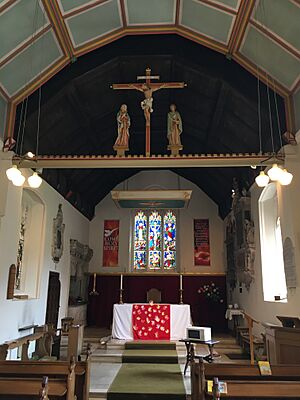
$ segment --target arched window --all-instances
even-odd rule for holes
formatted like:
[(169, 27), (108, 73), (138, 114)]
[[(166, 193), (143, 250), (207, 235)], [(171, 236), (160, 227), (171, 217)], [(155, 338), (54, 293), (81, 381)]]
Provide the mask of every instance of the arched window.
[(38, 297), (38, 293), (40, 274), (40, 270), (43, 247), (44, 221), (45, 213), (45, 207), (42, 201), (36, 193), (31, 190), (24, 188), (22, 194), (22, 205), (20, 226), (17, 259), (16, 268), (17, 266), (15, 285), (15, 295), (24, 294), (31, 298), (35, 298)]
[(278, 201), (276, 184), (271, 182), (263, 191), (259, 199), (260, 240), (261, 248), (262, 280), (263, 278), (263, 292), (265, 301), (275, 301), (275, 296), (286, 301), (287, 293), (287, 289), (285, 276), (282, 241), (280, 219), (278, 211)]
[(176, 269), (176, 216), (174, 212), (170, 210), (166, 211), (159, 211), (155, 210), (146, 212), (140, 210), (135, 213), (134, 222), (134, 235), (133, 268), (136, 270), (172, 270)]

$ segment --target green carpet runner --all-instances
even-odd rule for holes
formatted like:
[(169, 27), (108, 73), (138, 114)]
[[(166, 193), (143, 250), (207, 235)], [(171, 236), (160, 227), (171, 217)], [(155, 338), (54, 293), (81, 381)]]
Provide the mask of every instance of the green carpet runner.
[(182, 375), (178, 360), (175, 343), (165, 342), (127, 342), (122, 358), (123, 364), (108, 391), (107, 396), (107, 400), (186, 400), (186, 394)]

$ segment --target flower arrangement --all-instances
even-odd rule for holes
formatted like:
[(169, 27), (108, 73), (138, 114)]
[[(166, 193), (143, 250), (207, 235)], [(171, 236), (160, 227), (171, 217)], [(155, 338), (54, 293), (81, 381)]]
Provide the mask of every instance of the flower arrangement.
[(217, 303), (223, 303), (224, 301), (221, 296), (221, 292), (219, 287), (214, 284), (216, 283), (210, 282), (212, 283), (201, 286), (198, 290), (198, 294), (203, 294), (207, 299)]

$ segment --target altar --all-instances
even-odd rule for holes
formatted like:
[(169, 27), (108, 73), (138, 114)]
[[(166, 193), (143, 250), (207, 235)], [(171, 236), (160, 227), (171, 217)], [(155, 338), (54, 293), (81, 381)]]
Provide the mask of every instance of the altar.
[[(136, 339), (145, 340), (179, 340), (185, 337), (186, 333), (186, 328), (191, 325), (191, 318), (190, 305), (186, 304), (156, 304), (152, 306), (148, 304), (114, 304), (113, 313), (112, 338), (124, 340), (132, 340)], [(139, 329), (136, 325), (139, 321), (143, 323)], [(153, 335), (153, 328), (156, 328), (156, 336)]]

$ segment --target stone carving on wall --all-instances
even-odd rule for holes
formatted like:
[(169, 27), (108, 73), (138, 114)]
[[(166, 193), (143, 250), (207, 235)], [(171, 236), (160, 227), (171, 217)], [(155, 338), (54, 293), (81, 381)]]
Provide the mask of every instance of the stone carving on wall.
[(88, 272), (88, 265), (93, 255), (93, 251), (94, 250), (90, 249), (88, 245), (84, 245), (77, 240), (73, 239), (70, 239), (70, 244), (71, 266), (71, 276), (73, 276), (79, 279), (82, 277), (85, 272)]
[(283, 247), (284, 269), (285, 269), (286, 283), (288, 289), (296, 288), (297, 286), (297, 276), (295, 259), (295, 255), (294, 246), (292, 241), (290, 237), (288, 237), (284, 240)]
[(87, 299), (88, 275), (89, 263), (93, 255), (93, 250), (87, 245), (85, 245), (74, 239), (70, 239), (70, 282), (69, 305), (83, 304)]
[(64, 236), (65, 224), (63, 223), (63, 219), (62, 204), (59, 204), (56, 218), (53, 219), (53, 228), (52, 249), (52, 258), (54, 262), (54, 263), (58, 263), (63, 254), (64, 246)]
[(227, 273), (228, 284), (231, 290), (235, 288), (237, 283), (245, 285), (248, 290), (254, 279), (255, 244), (255, 229), (253, 221), (251, 219), (251, 200), (248, 192), (244, 189), (240, 192), (236, 178), (233, 183), (232, 206), (232, 210), (225, 220), (226, 234)]

